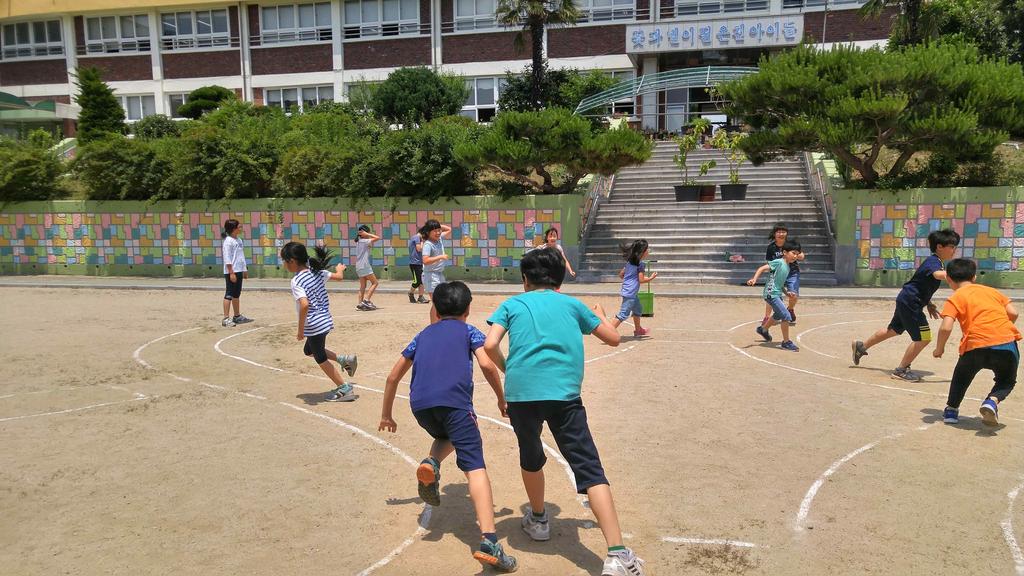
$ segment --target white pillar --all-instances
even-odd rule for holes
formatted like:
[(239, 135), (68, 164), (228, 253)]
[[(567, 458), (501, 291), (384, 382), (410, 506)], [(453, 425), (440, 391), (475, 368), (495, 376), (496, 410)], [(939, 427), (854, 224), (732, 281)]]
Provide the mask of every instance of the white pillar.
[(242, 71), (243, 91), (243, 100), (250, 102), (254, 102), (254, 97), (252, 83), (252, 72), (250, 44), (248, 14), (247, 5), (241, 2), (238, 3), (239, 19), (239, 33)]
[(61, 16), (62, 26), (63, 41), (65, 53), (69, 88), (69, 93), (70, 101), (74, 104), (77, 94), (76, 89), (77, 49), (74, 28), (74, 17), (70, 14)]
[[(642, 119), (642, 128), (657, 131), (658, 129), (658, 92), (639, 95), (643, 110)], [(657, 56), (644, 56), (641, 62), (642, 75), (654, 74), (658, 72), (658, 60)]]
[(443, 65), (442, 52), (442, 38), (441, 33), (442, 29), (441, 16), (441, 0), (431, 0), (431, 26), (430, 31), (432, 59), (432, 64), (435, 69), (439, 69)]
[(343, 42), (344, 28), (342, 20), (342, 0), (332, 0), (331, 5), (332, 31), (332, 69), (334, 100), (340, 102), (343, 96), (343, 73), (344, 65)]
[(152, 9), (147, 14), (149, 21), (151, 66), (152, 70), (152, 78), (154, 82), (154, 95), (155, 113), (167, 115), (167, 106), (164, 95), (164, 88), (162, 66), (162, 59), (160, 39), (160, 15), (158, 10)]

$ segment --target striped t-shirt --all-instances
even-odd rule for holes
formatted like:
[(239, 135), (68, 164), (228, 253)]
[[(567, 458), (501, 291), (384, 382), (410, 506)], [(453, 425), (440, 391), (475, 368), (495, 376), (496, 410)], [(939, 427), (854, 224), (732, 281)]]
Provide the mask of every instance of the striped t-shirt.
[(333, 320), (329, 310), (329, 299), (325, 284), (326, 279), (330, 277), (330, 272), (326, 270), (315, 273), (307, 268), (297, 273), (291, 280), (291, 288), (292, 294), (298, 306), (298, 301), (302, 298), (306, 298), (309, 303), (303, 335), (307, 337), (314, 336), (328, 332), (334, 328)]

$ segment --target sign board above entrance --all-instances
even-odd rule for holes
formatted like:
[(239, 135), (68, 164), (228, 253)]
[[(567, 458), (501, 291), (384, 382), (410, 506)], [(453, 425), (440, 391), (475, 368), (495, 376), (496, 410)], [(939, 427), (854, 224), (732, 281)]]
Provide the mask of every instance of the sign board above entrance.
[(695, 50), (797, 45), (803, 37), (803, 15), (772, 16), (707, 20), (687, 20), (639, 25), (630, 25), (625, 28), (627, 53), (652, 53)]

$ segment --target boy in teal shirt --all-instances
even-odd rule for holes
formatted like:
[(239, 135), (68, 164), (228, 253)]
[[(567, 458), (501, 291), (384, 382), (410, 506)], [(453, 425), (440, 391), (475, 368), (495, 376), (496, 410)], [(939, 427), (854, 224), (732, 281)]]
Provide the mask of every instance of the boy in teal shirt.
[[(608, 547), (602, 574), (610, 576), (643, 576), (643, 561), (624, 545), (610, 488), (593, 441), (580, 395), (584, 369), (583, 334), (592, 334), (613, 347), (619, 344), (619, 333), (604, 317), (604, 312), (597, 307), (600, 317), (576, 299), (556, 292), (565, 276), (564, 260), (556, 250), (545, 248), (528, 252), (520, 261), (525, 293), (504, 301), (488, 320), (491, 327), (484, 345), (485, 352), (504, 373), (508, 416), (518, 439), (521, 471), (530, 504), (521, 522), (523, 529), (535, 541), (545, 541), (551, 539), (544, 499), (544, 465), (546, 460), (540, 435), (545, 422), (573, 472), (578, 493), (587, 495)], [(510, 340), (508, 360), (503, 356), (500, 344), (507, 332)]]
[(773, 260), (758, 268), (753, 277), (747, 281), (748, 285), (753, 286), (761, 274), (767, 271), (769, 275), (766, 281), (763, 293), (763, 298), (773, 310), (772, 315), (765, 318), (761, 325), (756, 328), (756, 332), (767, 342), (772, 341), (769, 329), (777, 323), (782, 325), (783, 342), (779, 346), (783, 349), (791, 351), (799, 351), (798, 347), (790, 340), (789, 333), (790, 323), (794, 320), (782, 299), (782, 295), (786, 293), (785, 285), (790, 269), (790, 265), (800, 257), (801, 247), (799, 243), (794, 240), (787, 240), (782, 247), (782, 258)]

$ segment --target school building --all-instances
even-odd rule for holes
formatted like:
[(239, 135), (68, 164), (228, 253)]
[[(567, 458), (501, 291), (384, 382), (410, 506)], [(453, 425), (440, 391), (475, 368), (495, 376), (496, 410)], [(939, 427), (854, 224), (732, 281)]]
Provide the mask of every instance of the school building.
[[(512, 39), (517, 32), (500, 27), (494, 20), (496, 0), (338, 0), (286, 3), (279, 0), (227, 2), (223, 0), (1, 0), (0, 5), (0, 90), (32, 104), (47, 101), (69, 105), (75, 95), (74, 70), (81, 66), (97, 67), (117, 94), (130, 122), (152, 114), (174, 115), (191, 90), (214, 83), (234, 90), (240, 97), (257, 104), (301, 108), (327, 100), (344, 100), (367, 83), (379, 82), (398, 67), (432, 66), (463, 75), (471, 90), (461, 114), (485, 122), (495, 115), (506, 71), (521, 72), (531, 59), (527, 51), (518, 51)], [(861, 0), (655, 0), (577, 0), (582, 15), (576, 26), (551, 28), (545, 33), (544, 48), (551, 66), (603, 70), (623, 80), (676, 70), (755, 66), (761, 55), (803, 42), (822, 45), (851, 42), (870, 46), (886, 41), (893, 13), (867, 21), (858, 15)], [(617, 99), (614, 109), (641, 118), (645, 129), (676, 130), (692, 115), (713, 108), (704, 88), (714, 82), (709, 73), (707, 80), (666, 86), (660, 91)]]

